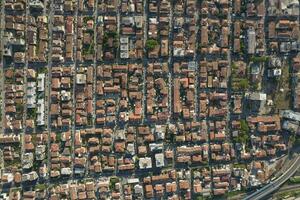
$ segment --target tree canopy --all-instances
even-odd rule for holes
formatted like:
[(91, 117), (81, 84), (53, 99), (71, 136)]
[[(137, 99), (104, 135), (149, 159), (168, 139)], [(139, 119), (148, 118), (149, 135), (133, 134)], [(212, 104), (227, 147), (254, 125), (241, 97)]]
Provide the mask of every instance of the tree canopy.
[(158, 44), (158, 42), (157, 41), (153, 39), (150, 39), (146, 41), (146, 49), (149, 50), (153, 50)]
[(250, 130), (248, 125), (246, 121), (245, 120), (241, 120), (240, 122), (241, 126), (241, 129), (238, 136), (235, 139), (236, 142), (243, 143), (243, 144), (247, 143), (247, 142), (249, 139), (249, 132)]

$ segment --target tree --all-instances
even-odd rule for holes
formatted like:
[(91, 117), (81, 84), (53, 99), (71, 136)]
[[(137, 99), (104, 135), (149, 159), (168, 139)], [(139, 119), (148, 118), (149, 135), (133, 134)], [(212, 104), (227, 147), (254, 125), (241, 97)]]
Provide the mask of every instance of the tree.
[(237, 142), (242, 143), (244, 144), (248, 142), (249, 138), (249, 132), (250, 130), (248, 125), (246, 121), (245, 120), (241, 120), (240, 122), (241, 126), (241, 129), (239, 134), (235, 140)]
[(111, 177), (110, 180), (109, 185), (110, 189), (114, 190), (115, 188), (115, 184), (119, 182), (120, 181), (118, 177)]
[(269, 60), (269, 57), (268, 56), (264, 56), (260, 57), (258, 56), (254, 56), (250, 58), (250, 61), (255, 62), (265, 62)]
[(241, 130), (246, 132), (248, 134), (250, 130), (248, 124), (245, 120), (242, 120), (240, 121), (241, 125)]
[(103, 47), (105, 48), (109, 48), (108, 42), (109, 38), (112, 38), (113, 40), (114, 49), (115, 48), (119, 47), (118, 46), (118, 42), (117, 40), (118, 36), (117, 32), (113, 31), (109, 31), (111, 32), (105, 32), (103, 36)]
[(233, 68), (231, 69), (236, 69), (234, 70), (238, 69), (238, 65), (237, 67), (236, 63), (232, 63), (231, 67)]
[(231, 67), (231, 71), (233, 77), (234, 75), (234, 78), (237, 74), (238, 66), (234, 63), (232, 63)]
[(18, 103), (16, 105), (16, 112), (19, 113), (23, 112), (23, 110), (24, 106), (22, 104)]
[(242, 79), (239, 81), (238, 88), (242, 90), (247, 90), (245, 89), (249, 88), (249, 83), (247, 79)]
[(258, 90), (259, 86), (259, 83), (253, 83), (252, 86), (253, 90)]
[(153, 39), (150, 39), (146, 41), (146, 49), (149, 50), (153, 50), (158, 44), (158, 42), (157, 41)]
[(33, 119), (35, 119), (36, 115), (36, 108), (28, 108), (27, 110), (27, 114), (28, 118)]
[(245, 51), (245, 45), (243, 40), (241, 40), (240, 46), (241, 52), (242, 55)]

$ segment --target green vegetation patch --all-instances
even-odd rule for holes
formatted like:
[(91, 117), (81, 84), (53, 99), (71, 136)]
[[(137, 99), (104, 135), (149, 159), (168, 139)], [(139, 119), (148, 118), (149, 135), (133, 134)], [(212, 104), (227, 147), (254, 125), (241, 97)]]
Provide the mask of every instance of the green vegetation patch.
[(233, 78), (232, 81), (232, 89), (235, 90), (240, 90), (244, 91), (248, 89), (249, 89), (249, 82), (247, 78)]
[(233, 139), (235, 140), (234, 141), (239, 143), (246, 144), (249, 140), (250, 136), (249, 138), (249, 132), (250, 130), (248, 124), (246, 120), (240, 120), (241, 125), (241, 129), (237, 137)]
[(24, 108), (24, 105), (23, 104), (17, 103), (16, 106), (16, 112), (18, 113), (22, 113)]
[(238, 88), (242, 90), (245, 90), (249, 88), (249, 83), (248, 79), (240, 79), (238, 83)]
[[(277, 92), (274, 92), (274, 98), (273, 96), (274, 102), (274, 104), (277, 109), (289, 109), (291, 103), (290, 98), (291, 100), (291, 93), (290, 84), (291, 76), (289, 72), (289, 68), (288, 66), (284, 66), (282, 69), (282, 74), (278, 83), (278, 85)], [(281, 87), (283, 90), (284, 91), (280, 91)]]
[(37, 109), (35, 108), (28, 108), (27, 111), (27, 115), (29, 119), (35, 119), (37, 114), (36, 115)]
[(84, 45), (83, 50), (82, 48), (83, 54), (83, 55), (87, 55), (94, 54), (94, 42), (93, 42), (89, 45)]
[(47, 188), (46, 184), (38, 184), (35, 186), (35, 190), (43, 191), (43, 190), (47, 189)]
[(95, 19), (91, 16), (86, 16), (87, 17), (84, 17), (83, 21), (85, 25), (89, 20), (93, 20)]
[(226, 194), (226, 195), (228, 198), (243, 194), (244, 193), (246, 192), (243, 190), (239, 190), (241, 191), (231, 191)]
[(267, 56), (260, 56), (262, 57), (256, 56), (254, 56), (250, 58), (250, 61), (255, 62), (265, 62), (269, 60), (269, 57)]
[(231, 66), (231, 78), (232, 76), (231, 83), (232, 83), (231, 86), (233, 90), (238, 91), (244, 91), (249, 89), (250, 85), (249, 86), (249, 81), (246, 75), (241, 75), (239, 71), (242, 71), (240, 70), (239, 70), (239, 66), (236, 65), (239, 63), (233, 63)]
[(293, 176), (295, 177), (291, 177), (289, 180), (289, 183), (294, 184), (299, 184), (300, 182), (300, 176)]
[(239, 168), (246, 169), (247, 168), (246, 164), (240, 163), (234, 163), (233, 166), (235, 168)]
[(121, 181), (120, 180), (118, 177), (111, 177), (110, 180), (109, 187), (111, 190), (115, 190), (115, 184)]
[(38, 67), (38, 71), (39, 75), (40, 73), (44, 73), (44, 74), (48, 73), (48, 71), (47, 67), (40, 67), (39, 69)]
[(109, 31), (111, 32), (105, 32), (103, 38), (103, 47), (105, 48), (109, 48), (109, 46), (108, 42), (109, 38), (113, 38), (113, 47), (116, 48), (118, 47), (118, 36), (117, 32), (113, 31)]
[(300, 194), (300, 190), (298, 189), (296, 190), (283, 192), (278, 194), (277, 197), (280, 199), (284, 199), (290, 197), (298, 197)]
[(146, 42), (146, 49), (151, 51), (152, 50), (158, 45), (159, 45), (157, 40), (152, 39), (148, 39)]

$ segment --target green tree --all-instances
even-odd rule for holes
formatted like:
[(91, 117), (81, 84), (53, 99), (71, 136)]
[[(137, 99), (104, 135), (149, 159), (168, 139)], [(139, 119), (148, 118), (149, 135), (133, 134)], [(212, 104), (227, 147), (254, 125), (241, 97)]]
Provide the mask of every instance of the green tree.
[(245, 90), (249, 88), (249, 83), (247, 79), (241, 79), (238, 84), (238, 88), (242, 90)]
[(109, 185), (110, 189), (114, 190), (115, 188), (115, 184), (119, 182), (120, 181), (118, 177), (112, 177), (111, 176)]
[(235, 139), (236, 142), (242, 143), (244, 144), (248, 142), (249, 138), (249, 132), (250, 130), (248, 124), (245, 120), (241, 120), (240, 122), (241, 126), (241, 129), (239, 134)]
[(269, 60), (269, 57), (267, 56), (260, 56), (262, 57), (256, 56), (254, 56), (249, 59), (253, 62), (265, 62)]
[(242, 120), (240, 121), (241, 125), (241, 130), (246, 132), (248, 134), (250, 130), (247, 122), (245, 121), (247, 120)]
[(118, 43), (117, 38), (118, 40), (118, 36), (117, 32), (113, 31), (109, 31), (111, 32), (105, 32), (103, 38), (103, 47), (105, 48), (109, 48), (108, 44), (108, 40), (109, 38), (113, 38), (113, 42), (114, 48), (117, 48), (118, 47)]
[(157, 40), (151, 39), (150, 39), (146, 41), (146, 49), (149, 50), (153, 50), (158, 44)]
[(16, 105), (16, 112), (19, 113), (23, 112), (23, 110), (24, 106), (22, 104), (18, 103)]

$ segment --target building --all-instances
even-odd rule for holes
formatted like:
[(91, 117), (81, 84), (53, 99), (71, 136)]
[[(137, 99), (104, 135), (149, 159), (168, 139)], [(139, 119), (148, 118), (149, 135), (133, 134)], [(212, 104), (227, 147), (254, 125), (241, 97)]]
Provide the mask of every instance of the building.
[(250, 93), (246, 93), (245, 96), (249, 102), (249, 104), (251, 107), (251, 111), (256, 112), (261, 112), (264, 108), (267, 100), (267, 96), (266, 93), (254, 92)]
[(40, 10), (44, 9), (44, 4), (39, 0), (30, 0), (29, 2), (29, 6), (32, 8)]
[(44, 160), (46, 156), (45, 152), (46, 150), (46, 146), (44, 145), (38, 145), (37, 147), (36, 145), (35, 152), (36, 160), (40, 160), (38, 161)]
[(155, 159), (156, 167), (161, 168), (159, 167), (164, 167), (165, 163), (164, 165), (164, 154), (162, 153), (158, 153), (160, 154), (155, 154)]
[(45, 74), (38, 74), (37, 81), (37, 91), (39, 92), (43, 92), (45, 89)]
[(68, 176), (72, 174), (72, 172), (71, 168), (67, 167), (69, 168), (61, 168), (61, 175), (68, 175)]
[(146, 157), (144, 158), (140, 158), (139, 161), (139, 168), (142, 169), (151, 169), (152, 167), (152, 161), (150, 157)]
[(280, 114), (283, 118), (287, 118), (286, 119), (295, 121), (300, 122), (300, 114), (299, 112), (295, 112), (290, 110), (284, 110), (280, 112)]
[(248, 44), (248, 54), (253, 54), (255, 53), (256, 43), (256, 35), (255, 30), (250, 28), (250, 30), (249, 28), (247, 32)]
[(30, 169), (33, 165), (33, 160), (34, 156), (33, 158), (33, 153), (25, 153), (23, 157), (23, 163), (22, 165), (23, 169)]
[(27, 85), (27, 91), (26, 89), (27, 95), (27, 107), (30, 108), (35, 108), (36, 106), (36, 82), (28, 82)]
[(44, 99), (38, 99), (37, 106), (37, 125), (40, 126), (45, 125), (45, 104)]
[(120, 53), (120, 58), (125, 59), (129, 58), (129, 38), (127, 37), (120, 37), (120, 45), (121, 43), (120, 48), (121, 52)]
[(281, 75), (281, 69), (269, 69), (268, 72), (268, 77), (280, 77)]

